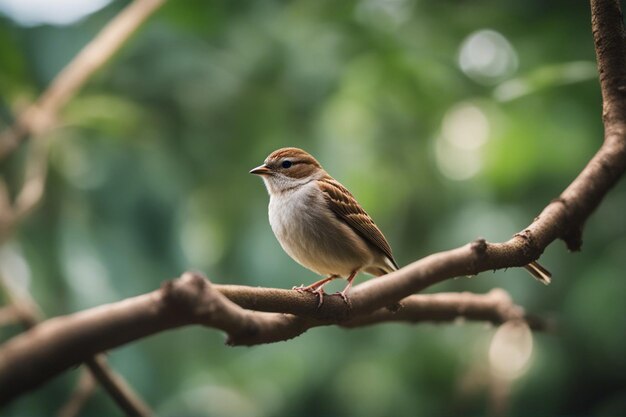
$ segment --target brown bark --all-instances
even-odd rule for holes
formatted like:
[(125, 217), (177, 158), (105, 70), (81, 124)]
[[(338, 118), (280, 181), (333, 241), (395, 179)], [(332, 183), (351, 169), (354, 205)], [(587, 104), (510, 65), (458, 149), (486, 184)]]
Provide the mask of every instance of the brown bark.
[[(228, 286), (227, 296), (205, 278), (188, 272), (179, 279), (167, 282), (161, 289), (136, 297), (66, 316), (48, 320), (5, 343), (0, 350), (0, 404), (25, 391), (33, 388), (59, 373), (88, 359), (93, 355), (150, 335), (177, 327), (197, 324), (222, 330), (228, 335), (227, 343), (231, 345), (250, 345), (288, 340), (314, 327), (336, 324), (346, 327), (354, 327), (390, 321), (419, 322), (427, 321), (440, 322), (460, 318), (501, 323), (508, 320), (524, 320), (523, 310), (513, 304), (509, 296), (502, 290), (494, 290), (485, 295), (466, 293), (457, 294), (413, 295), (401, 301), (403, 306), (396, 314), (384, 308), (371, 314), (348, 319), (347, 306), (342, 301), (344, 313), (332, 318), (321, 312), (319, 318), (298, 316), (283, 311), (290, 310), (279, 303), (274, 305), (276, 312), (250, 311), (237, 304), (250, 305), (266, 295), (269, 289)], [(302, 303), (316, 305), (316, 300), (302, 300), (302, 294), (285, 290), (269, 290), (275, 292), (281, 300), (298, 300)], [(340, 297), (327, 297), (334, 300)]]

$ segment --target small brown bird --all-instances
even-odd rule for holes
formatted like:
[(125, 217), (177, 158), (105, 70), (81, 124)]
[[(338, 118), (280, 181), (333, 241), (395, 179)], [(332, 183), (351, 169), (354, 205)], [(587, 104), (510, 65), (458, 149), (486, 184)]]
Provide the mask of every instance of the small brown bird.
[(314, 157), (299, 148), (283, 148), (272, 153), (265, 159), (264, 164), (249, 171), (262, 177), (270, 196), (269, 209), (269, 219), (273, 232), (287, 254), (303, 266), (326, 277), (308, 286), (293, 287), (298, 291), (315, 293), (322, 304), (324, 293), (323, 287), (329, 282), (338, 278), (347, 278), (348, 284), (339, 294), (347, 302), (347, 294), (357, 273), (362, 271), (375, 276), (380, 276), (398, 269), (389, 244), (378, 227), (349, 191), (325, 171)]
[[(251, 170), (250, 173), (261, 176), (270, 195), (269, 210), (269, 221), (274, 234), (287, 254), (303, 266), (326, 277), (310, 285), (294, 287), (296, 291), (316, 293), (321, 306), (324, 294), (323, 286), (336, 278), (347, 278), (348, 284), (339, 294), (347, 302), (347, 294), (357, 273), (362, 271), (375, 276), (381, 276), (398, 269), (389, 244), (376, 224), (346, 188), (328, 174), (314, 157), (301, 149), (290, 147), (276, 150), (265, 159), (264, 164)], [(535, 261), (525, 267), (535, 277), (544, 284), (550, 283), (550, 273)]]

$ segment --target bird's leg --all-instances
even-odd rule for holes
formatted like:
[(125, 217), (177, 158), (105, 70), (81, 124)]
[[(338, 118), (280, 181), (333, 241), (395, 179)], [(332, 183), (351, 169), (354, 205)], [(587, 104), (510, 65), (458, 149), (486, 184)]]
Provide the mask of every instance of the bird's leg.
[(350, 307), (350, 303), (347, 295), (352, 285), (352, 283), (356, 276), (358, 272), (358, 270), (354, 270), (347, 279), (348, 283), (344, 289), (344, 290), (338, 293), (347, 305)]
[(315, 294), (318, 298), (318, 309), (322, 305), (325, 292), (324, 293), (323, 287), (329, 282), (340, 277), (336, 275), (330, 275), (330, 276), (320, 280), (310, 285), (306, 286), (306, 287), (302, 285), (298, 286), (294, 286), (292, 289), (297, 291), (301, 293), (308, 292)]
[(328, 277), (327, 277), (305, 287), (304, 285), (296, 286), (292, 287), (292, 289), (297, 291), (300, 292), (312, 292), (321, 288), (327, 283), (337, 278), (339, 278), (340, 277), (336, 275), (332, 275)]

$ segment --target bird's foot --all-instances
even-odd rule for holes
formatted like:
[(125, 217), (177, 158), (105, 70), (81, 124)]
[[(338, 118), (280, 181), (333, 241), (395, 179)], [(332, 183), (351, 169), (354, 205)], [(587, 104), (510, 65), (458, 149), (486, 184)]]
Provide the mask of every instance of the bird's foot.
[(352, 307), (351, 302), (348, 296), (348, 291), (347, 291), (349, 288), (335, 294), (339, 295), (346, 304), (349, 309)]
[(301, 293), (305, 293), (307, 292), (316, 295), (318, 302), (317, 308), (319, 309), (322, 305), (324, 296), (326, 294), (322, 286), (317, 286), (313, 285), (305, 286), (301, 285), (299, 286), (295, 286), (291, 289)]
[(352, 309), (352, 305), (348, 297), (348, 293), (352, 286), (352, 283), (355, 277), (358, 272), (358, 270), (354, 270), (347, 279), (348, 281), (347, 285), (346, 286), (341, 292), (337, 293), (347, 305), (348, 309)]
[(321, 286), (320, 288), (310, 291), (318, 297), (318, 303), (317, 307), (318, 309), (322, 306), (323, 302), (324, 295), (326, 294), (323, 289)]

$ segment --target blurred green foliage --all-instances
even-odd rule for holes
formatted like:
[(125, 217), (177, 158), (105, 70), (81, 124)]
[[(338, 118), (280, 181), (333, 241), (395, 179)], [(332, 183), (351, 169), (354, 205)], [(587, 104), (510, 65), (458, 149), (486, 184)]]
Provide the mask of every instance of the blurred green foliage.
[[(61, 113), (62, 126), (44, 139), (52, 144), (45, 199), (2, 250), (2, 270), (30, 280), (29, 288), (48, 316), (65, 314), (147, 292), (189, 268), (205, 272), (214, 282), (289, 288), (318, 278), (296, 264), (281, 249), (267, 224), (267, 195), (260, 181), (247, 173), (277, 147), (299, 146), (313, 153), (334, 177), (350, 188), (385, 233), (401, 265), (481, 236), (493, 241), (505, 240), (521, 229), (574, 178), (602, 142), (601, 104), (587, 2), (566, 1), (474, 2), (392, 0), (302, 1), (172, 1), (166, 4)], [(197, 327), (168, 332), (110, 352), (110, 361), (161, 415), (218, 416), (406, 416), (481, 415), (490, 412), (488, 346), (494, 330), (483, 324), (389, 325), (347, 331), (335, 328), (315, 329), (292, 341), (250, 348), (227, 348), (222, 333)], [(518, 268), (440, 284), (429, 291), (486, 291), (499, 285), (529, 312), (555, 318), (560, 326), (555, 334), (535, 334), (530, 367), (512, 385), (509, 415), (623, 415), (626, 411), (626, 255), (626, 187), (623, 182), (613, 190), (587, 224), (583, 252), (571, 254), (558, 242), (548, 248), (541, 261), (555, 274), (553, 284), (544, 288)], [(66, 63), (127, 3), (117, 0), (104, 9), (70, 26), (21, 26), (6, 17), (0, 18), (0, 114), (5, 127), (16, 108), (35, 98)], [(78, 375), (74, 369), (4, 409), (3, 416), (49, 415), (65, 401)], [(109, 398), (100, 391), (88, 404), (82, 415), (121, 415)], [(24, 147), (0, 167), (13, 189), (20, 183)], [(18, 329), (2, 329), (4, 339)]]

